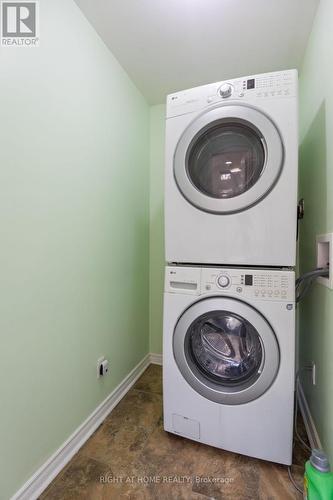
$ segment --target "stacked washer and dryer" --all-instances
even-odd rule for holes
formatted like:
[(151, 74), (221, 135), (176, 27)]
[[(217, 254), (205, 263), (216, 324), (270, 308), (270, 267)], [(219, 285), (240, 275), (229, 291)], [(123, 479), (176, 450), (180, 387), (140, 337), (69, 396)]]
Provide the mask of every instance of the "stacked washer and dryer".
[(294, 270), (296, 255), (298, 140), (297, 71), (289, 70), (215, 83), (169, 95), (167, 99), (166, 124), (165, 226), (166, 256), (163, 349), (164, 426), (165, 430), (200, 442), (242, 454), (290, 465), (292, 461), (292, 449), (295, 361), (295, 278)]

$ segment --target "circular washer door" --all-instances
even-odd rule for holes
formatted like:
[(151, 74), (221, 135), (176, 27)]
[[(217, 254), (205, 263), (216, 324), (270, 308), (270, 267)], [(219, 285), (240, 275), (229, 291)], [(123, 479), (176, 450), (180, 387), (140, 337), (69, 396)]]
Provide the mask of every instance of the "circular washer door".
[(178, 187), (185, 198), (199, 209), (209, 212), (222, 214), (239, 212), (257, 203), (267, 195), (273, 188), (281, 172), (283, 161), (283, 144), (278, 130), (271, 120), (257, 109), (247, 106), (234, 104), (213, 108), (197, 117), (185, 130), (176, 147), (174, 158), (174, 174)]
[(258, 311), (244, 302), (232, 298), (212, 297), (197, 302), (188, 308), (179, 319), (175, 328), (173, 338), (173, 350), (175, 359), (179, 369), (185, 379), (194, 390), (209, 400), (223, 404), (234, 405), (246, 403), (260, 397), (272, 384), (277, 374), (279, 366), (279, 347), (274, 333), (270, 325)]

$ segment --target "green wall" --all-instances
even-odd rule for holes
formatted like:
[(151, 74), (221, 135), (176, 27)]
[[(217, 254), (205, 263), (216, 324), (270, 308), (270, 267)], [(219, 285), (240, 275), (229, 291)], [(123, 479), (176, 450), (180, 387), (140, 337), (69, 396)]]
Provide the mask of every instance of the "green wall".
[(165, 118), (165, 105), (160, 105), (152, 106), (150, 110), (150, 264), (150, 343), (150, 351), (154, 353), (162, 353), (162, 326), (163, 304), (164, 272), (165, 263), (164, 258), (164, 191), (164, 162)]
[[(149, 106), (72, 0), (40, 0), (40, 48), (2, 48), (0, 54), (0, 185), (1, 269), (0, 292), (0, 499), (8, 499), (88, 416), (149, 350), (149, 147)], [(104, 380), (96, 379), (96, 361), (103, 354), (110, 360), (110, 375)]]
[[(333, 86), (333, 2), (329, 0), (321, 0), (307, 48), (303, 65), (300, 75), (300, 114), (301, 136), (300, 161), (300, 194), (305, 200), (305, 218), (301, 223), (300, 246), (300, 267), (303, 272), (314, 268), (316, 264), (315, 251), (315, 236), (319, 234), (333, 231), (333, 98), (332, 90)], [(315, 361), (317, 372), (317, 386), (312, 386), (309, 374), (303, 372), (302, 379), (307, 399), (323, 445), (333, 461), (333, 291), (317, 283), (300, 306), (300, 367)]]

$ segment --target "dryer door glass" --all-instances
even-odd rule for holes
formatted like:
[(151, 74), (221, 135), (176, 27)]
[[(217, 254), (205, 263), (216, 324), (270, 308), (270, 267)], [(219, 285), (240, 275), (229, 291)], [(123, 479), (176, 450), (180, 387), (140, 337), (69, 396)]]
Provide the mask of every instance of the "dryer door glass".
[(187, 160), (187, 172), (191, 181), (199, 191), (208, 196), (215, 198), (233, 198), (247, 191), (258, 181), (264, 168), (265, 162), (265, 152), (262, 140), (258, 132), (249, 126), (237, 122), (231, 123), (224, 122), (206, 130), (195, 140), (188, 153)]
[(232, 386), (250, 381), (254, 382), (258, 378), (263, 358), (263, 351), (259, 335), (255, 328), (246, 320), (238, 315), (227, 311), (211, 311), (200, 316), (191, 325), (187, 333), (188, 353), (203, 375), (212, 381), (227, 386)]
[(189, 123), (178, 140), (173, 157), (174, 178), (178, 188), (187, 201), (199, 209), (210, 213), (225, 214), (241, 212), (257, 204), (271, 192), (278, 180), (282, 171), (284, 159), (284, 148), (279, 131), (274, 123), (261, 111), (250, 106), (233, 104), (214, 107), (199, 115)]

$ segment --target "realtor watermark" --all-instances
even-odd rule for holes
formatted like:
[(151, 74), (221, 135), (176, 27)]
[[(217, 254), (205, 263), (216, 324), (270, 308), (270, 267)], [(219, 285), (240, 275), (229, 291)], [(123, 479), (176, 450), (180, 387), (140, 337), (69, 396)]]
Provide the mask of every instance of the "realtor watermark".
[(19, 2), (7, 1), (1, 1), (1, 45), (7, 47), (35, 47), (39, 46), (39, 2), (37, 1), (24, 0)]
[(99, 482), (103, 484), (133, 484), (133, 483), (145, 485), (152, 484), (201, 484), (229, 484), (234, 482), (234, 478), (230, 477), (198, 476), (176, 475), (168, 475), (134, 476), (115, 476), (111, 474), (100, 475)]

